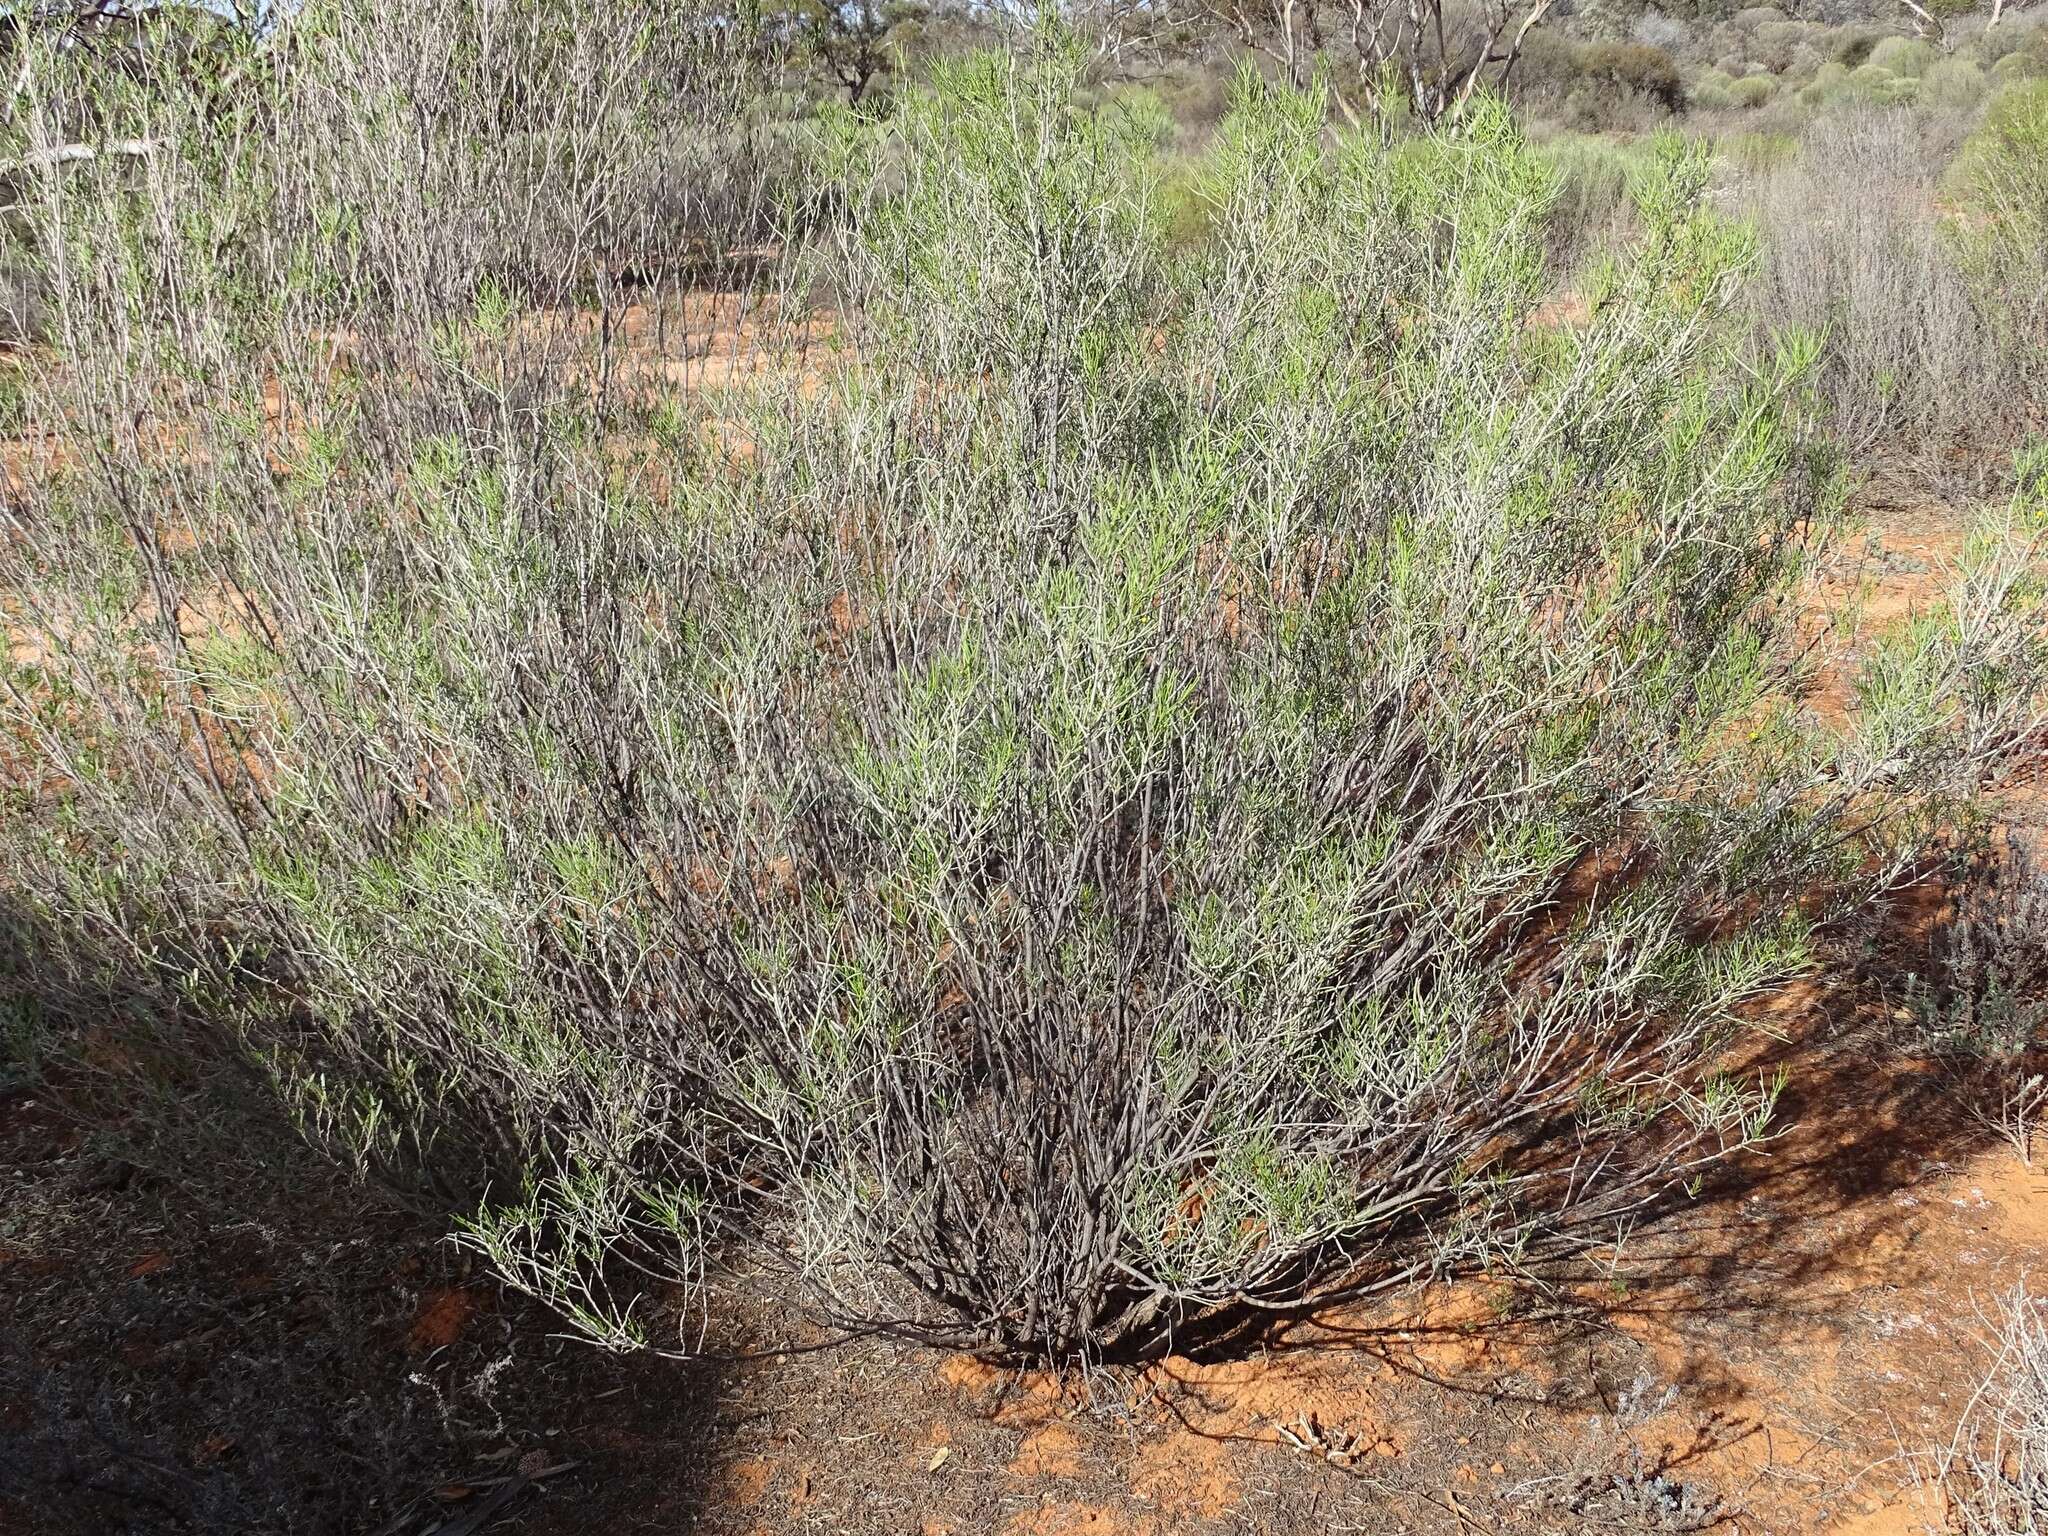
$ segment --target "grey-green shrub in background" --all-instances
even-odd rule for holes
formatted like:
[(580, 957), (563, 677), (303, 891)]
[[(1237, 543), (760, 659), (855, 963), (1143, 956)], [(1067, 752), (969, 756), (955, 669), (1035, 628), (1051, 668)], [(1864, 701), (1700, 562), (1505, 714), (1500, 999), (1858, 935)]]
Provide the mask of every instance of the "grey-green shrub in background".
[(1814, 386), (1834, 437), (1857, 462), (1909, 467), (1940, 488), (1968, 487), (2000, 472), (2025, 429), (2030, 388), (2024, 356), (2011, 342), (2013, 302), (1981, 278), (1939, 209), (1942, 166), (1926, 151), (1921, 126), (1905, 114), (1866, 107), (1833, 111), (1810, 128), (1796, 157), (1753, 181), (1745, 197), (1761, 229), (1763, 257), (1753, 299), (1762, 325), (1807, 327), (1823, 337)]
[[(1706, 154), (1662, 138), (1633, 180), (1642, 235), (1599, 272), (1583, 319), (1542, 311), (1551, 174), (1494, 104), (1427, 145), (1325, 140), (1326, 101), (1245, 78), (1198, 182), (1202, 238), (1168, 248), (1144, 134), (1075, 104), (1078, 53), (1050, 29), (906, 94), (891, 125), (837, 119), (820, 149), (831, 209), (798, 274), (840, 295), (836, 354), (808, 371), (771, 345), (721, 393), (634, 386), (611, 303), (585, 324), (485, 261), (430, 281), (399, 236), (443, 217), (432, 197), (337, 231), (345, 205), (226, 200), (254, 146), (170, 155), (137, 183), (69, 182), (41, 212), (60, 335), (30, 409), (60, 451), (29, 475), (0, 560), (14, 643), (1, 681), (11, 745), (0, 889), (38, 944), (19, 983), (55, 1009), (126, 1002), (81, 1062), (162, 1049), (255, 1072), (336, 1156), (464, 1210), (469, 1240), (600, 1338), (630, 1344), (672, 1325), (649, 1281), (785, 1280), (834, 1321), (1050, 1358), (1157, 1352), (1257, 1309), (1382, 1288), (1599, 1234), (1765, 1132), (1776, 1088), (1716, 1070), (1748, 1002), (1800, 970), (1957, 815), (1985, 762), (2026, 737), (2040, 696), (2030, 501), (1978, 546), (1954, 601), (1876, 651), (1847, 729), (1804, 710), (1799, 584), (1832, 516), (1831, 484), (1791, 417), (1814, 346), (1794, 335), (1755, 365), (1733, 314), (1750, 243), (1704, 207)], [(555, 266), (605, 295), (609, 218), (547, 224)], [(460, 133), (409, 138), (430, 186), (460, 189)], [(530, 162), (538, 187), (591, 162), (571, 153)]]
[(2048, 399), (2048, 168), (2048, 82), (2030, 82), (2005, 88), (1992, 100), (1949, 175), (1950, 187), (1958, 207), (1954, 233), (1991, 323), (2000, 330), (2024, 387), (2010, 405), (2016, 415)]
[(1776, 82), (1771, 76), (1748, 76), (1731, 82), (1727, 89), (1730, 100), (1734, 106), (1749, 109), (1755, 109), (1771, 99), (1776, 90)]
[(1600, 136), (1577, 134), (1558, 137), (1540, 146), (1537, 152), (1557, 186), (1546, 215), (1554, 269), (1567, 281), (1577, 281), (1599, 257), (1635, 232), (1635, 206), (1630, 194), (1631, 173), (1643, 157), (1643, 149)]

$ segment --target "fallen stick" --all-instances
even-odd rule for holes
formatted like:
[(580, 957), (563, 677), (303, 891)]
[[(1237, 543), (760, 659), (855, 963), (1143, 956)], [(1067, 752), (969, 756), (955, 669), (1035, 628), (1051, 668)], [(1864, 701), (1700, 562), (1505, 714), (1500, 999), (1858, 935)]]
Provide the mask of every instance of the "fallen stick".
[(122, 139), (103, 145), (74, 143), (34, 152), (9, 162), (0, 162), (0, 178), (25, 170), (31, 170), (105, 157), (145, 157), (155, 152), (164, 141), (153, 139)]

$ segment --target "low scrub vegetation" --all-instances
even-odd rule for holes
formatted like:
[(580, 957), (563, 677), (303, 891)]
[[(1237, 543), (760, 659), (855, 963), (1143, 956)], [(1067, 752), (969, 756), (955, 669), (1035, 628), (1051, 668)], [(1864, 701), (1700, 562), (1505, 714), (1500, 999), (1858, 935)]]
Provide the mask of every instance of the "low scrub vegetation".
[[(1403, 140), (1382, 122), (1333, 136), (1330, 93), (1240, 74), (1212, 145), (1174, 165), (1157, 116), (1087, 97), (1084, 48), (1059, 27), (940, 66), (883, 114), (844, 108), (771, 142), (716, 42), (635, 10), (514, 7), (474, 30), (434, 11), (311, 0), (282, 44), (251, 51), (234, 104), (175, 80), (104, 84), (93, 108), (157, 147), (34, 179), (19, 210), (49, 319), (21, 410), (0, 577), (9, 628), (1, 865), (16, 1033), (85, 1084), (150, 1084), (164, 1122), (217, 1131), (268, 1105), (361, 1176), (456, 1217), (471, 1244), (607, 1344), (677, 1341), (725, 1285), (779, 1284), (842, 1326), (1057, 1361), (1155, 1354), (1252, 1315), (1593, 1241), (1770, 1131), (1776, 1082), (1729, 1075), (1723, 1050), (1759, 997), (1823, 961), (1969, 817), (1982, 774), (2036, 737), (2041, 701), (2038, 474), (1988, 516), (1945, 600), (1868, 649), (1845, 722), (1813, 713), (1809, 578), (1842, 502), (1836, 461), (1803, 414), (1816, 387), (1847, 441), (1867, 430), (1846, 401), (1873, 385), (1833, 310), (1761, 335), (1744, 303), (1756, 239), (1711, 206), (1711, 151), (1667, 134), (1628, 161), (1628, 220), (1564, 318), (1549, 301), (1559, 175), (1483, 93), (1449, 131)], [(679, 389), (660, 365), (662, 283), (711, 277), (742, 321)]]
[(1898, 114), (1866, 110), (1839, 118), (1826, 133), (1813, 133), (1792, 160), (1757, 180), (1752, 193), (1765, 244), (1756, 305), (1765, 325), (1806, 327), (1824, 338), (1815, 384), (1835, 440), (1853, 457), (1912, 461), (1934, 478), (1973, 476), (1995, 458), (1998, 439), (2013, 427), (2008, 411), (2017, 394), (2017, 354), (1998, 333), (1995, 307), (1981, 303), (1964, 270), (1963, 249), (1935, 212), (1940, 167), (1924, 164), (1916, 125)]
[(1967, 494), (2001, 482), (2011, 455), (2048, 403), (2041, 364), (2048, 271), (2040, 212), (2039, 99), (2031, 89), (2000, 97), (1953, 151), (1944, 151), (1937, 124), (1869, 106), (1841, 110), (1813, 127), (1783, 161), (1744, 172), (1739, 189), (1759, 227), (1764, 254), (1753, 303), (1764, 328), (1805, 327), (1823, 338), (1815, 386), (1832, 439), (1857, 462), (1908, 470), (1938, 490)]
[(2009, 834), (2001, 850), (1979, 853), (1958, 883), (1953, 912), (1935, 929), (1927, 975), (1910, 975), (1907, 990), (1914, 1014), (1930, 1043), (1939, 1049), (2011, 1064), (2021, 1063), (2040, 1042), (2048, 1016), (2048, 882), (2016, 835)]
[(2048, 263), (2048, 177), (2040, 169), (2048, 157), (2048, 81), (2035, 81), (2001, 93), (1986, 109), (1981, 124), (1964, 145), (1949, 179), (1959, 210), (1956, 238), (1966, 265), (1977, 280), (1986, 315), (2005, 340), (2023, 385), (2014, 402), (2023, 411), (2048, 399)]

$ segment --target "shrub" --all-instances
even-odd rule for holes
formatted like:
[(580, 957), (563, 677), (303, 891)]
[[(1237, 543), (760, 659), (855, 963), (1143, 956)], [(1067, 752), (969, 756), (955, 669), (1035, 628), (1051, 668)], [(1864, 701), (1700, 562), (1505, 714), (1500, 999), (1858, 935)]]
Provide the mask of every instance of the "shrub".
[[(1374, 136), (1327, 145), (1328, 99), (1243, 78), (1202, 180), (1211, 231), (1181, 258), (1162, 250), (1144, 144), (1074, 100), (1082, 53), (1050, 28), (1019, 53), (948, 65), (883, 123), (827, 115), (814, 278), (842, 296), (834, 355), (809, 373), (775, 359), (699, 405), (631, 382), (616, 309), (577, 318), (494, 279), (395, 288), (370, 279), (409, 255), (367, 244), (363, 271), (299, 258), (323, 225), (225, 199), (275, 141), (208, 164), (175, 156), (132, 190), (71, 184), (51, 298), (71, 347), (44, 362), (30, 408), (53, 439), (90, 423), (98, 449), (35, 467), (0, 555), (14, 641), (0, 681), (11, 739), (0, 882), (47, 940), (28, 953), (37, 994), (103, 1020), (93, 1051), (225, 1052), (266, 1078), (335, 1155), (469, 1206), (468, 1240), (608, 1343), (640, 1342), (659, 1321), (647, 1280), (789, 1280), (827, 1318), (958, 1345), (1056, 1358), (1167, 1350), (1219, 1317), (1392, 1285), (1593, 1235), (1763, 1130), (1775, 1091), (1715, 1070), (1747, 999), (1811, 964), (1819, 934), (1889, 887), (2039, 704), (2038, 616), (2003, 547), (1980, 549), (1956, 600), (1879, 651), (1855, 730), (1824, 730), (1800, 710), (1807, 559), (1836, 502), (1792, 415), (1810, 340), (1747, 359), (1731, 310), (1750, 243), (1708, 209), (1705, 151), (1662, 138), (1634, 182), (1643, 235), (1603, 272), (1582, 325), (1539, 314), (1553, 178), (1492, 102), (1457, 134), (1389, 153)], [(584, 223), (559, 236), (556, 272), (602, 287)], [(176, 399), (180, 432), (134, 431), (136, 399)]]
[(1546, 216), (1553, 269), (1563, 273), (1580, 274), (1596, 253), (1610, 250), (1634, 228), (1634, 204), (1630, 191), (1631, 178), (1638, 172), (1642, 155), (1605, 136), (1571, 135), (1542, 146), (1539, 155), (1555, 177), (1557, 192)]
[(1752, 47), (1757, 58), (1779, 73), (1788, 65), (1797, 50), (1806, 44), (1816, 31), (1809, 23), (1793, 21), (1767, 22), (1755, 30), (1752, 39)]
[(1927, 969), (1908, 977), (1907, 1000), (1923, 1038), (1939, 1050), (2010, 1063), (2048, 1040), (2048, 879), (2033, 864), (2021, 843), (2009, 833), (2002, 856), (1979, 856), (1968, 869), (1953, 902), (1953, 911), (1933, 932)]
[(1963, 58), (1945, 58), (1930, 65), (1922, 76), (1918, 99), (1923, 105), (1939, 108), (1966, 108), (1976, 105), (1988, 91), (1989, 83), (1983, 70), (1975, 61)]
[(1800, 100), (1806, 105), (1816, 107), (1823, 106), (1837, 98), (1845, 87), (1848, 77), (1849, 70), (1840, 63), (1830, 62), (1822, 67), (1811, 82), (1800, 91)]
[(1977, 131), (1966, 142), (1950, 178), (1950, 190), (1960, 213), (1956, 232), (1964, 260), (1980, 294), (1980, 303), (1999, 329), (2034, 401), (2048, 399), (2048, 362), (2043, 362), (2043, 347), (2048, 344), (2048, 81), (2005, 88), (1992, 100)]
[(1903, 80), (1891, 71), (1875, 63), (1865, 63), (1851, 71), (1847, 83), (1849, 93), (1864, 100), (1880, 104), (1894, 104), (1913, 83)]
[(1163, 75), (1154, 84), (1176, 122), (1191, 130), (1204, 131), (1211, 129), (1221, 120), (1226, 106), (1226, 83), (1215, 69), (1204, 66)]
[(1587, 76), (1641, 96), (1675, 113), (1685, 108), (1685, 89), (1676, 61), (1665, 50), (1634, 43), (1607, 42), (1590, 45), (1581, 52), (1581, 66)]
[(1694, 81), (1689, 89), (1689, 104), (1694, 110), (1715, 111), (1730, 109), (1736, 104), (1732, 88), (1734, 82), (1726, 75), (1717, 70), (1710, 70)]
[(2038, 67), (2048, 56), (2048, 27), (2022, 13), (2011, 17), (1998, 27), (1981, 29), (1970, 41), (1969, 51), (1989, 70), (2007, 58), (2017, 56), (2019, 61), (2015, 68), (2026, 70), (2029, 66)]
[(1682, 21), (1650, 8), (1637, 18), (1630, 35), (1636, 43), (1673, 54), (1686, 47), (1691, 40), (1691, 29)]
[(1895, 76), (1916, 78), (1939, 57), (1930, 46), (1916, 39), (1893, 36), (1879, 40), (1868, 54), (1867, 65), (1888, 71)]
[(1850, 69), (1865, 63), (1885, 35), (1868, 28), (1842, 28), (1836, 39), (1832, 53), (1832, 61)]
[[(573, 474), (545, 451), (607, 408), (629, 296), (652, 312), (665, 285), (740, 286), (752, 246), (784, 220), (769, 167), (798, 159), (759, 124), (751, 57), (670, 5), (428, 4), (415, 0), (313, 0), (261, 48), (231, 60), (235, 90), (224, 101), (207, 71), (133, 77), (56, 38), (32, 38), (8, 154), (96, 135), (153, 142), (147, 157), (88, 159), (15, 185), (7, 236), (31, 277), (53, 344), (21, 355), (30, 382), (23, 430), (61, 446), (57, 463), (26, 462), (24, 500), (0, 512), (0, 741), (0, 949), (8, 950), (0, 997), (45, 1021), (81, 1100), (135, 1095), (122, 1125), (167, 1143), (212, 1136), (215, 1156), (258, 1161), (266, 1104), (407, 1199), (466, 1207), (528, 1156), (534, 1073), (464, 1041), (501, 979), (487, 892), (465, 905), (461, 854), (487, 847), (495, 829), (442, 823), (443, 842), (411, 840), (435, 771), (475, 771), (442, 752), (483, 704), (468, 688), (412, 698), (438, 674), (402, 626), (445, 591), (454, 530), (419, 527), (432, 482), (442, 517), (467, 517), (477, 483)], [(315, 913), (311, 937), (265, 908), (297, 867), (286, 829), (316, 815), (392, 882), (380, 929), (343, 932)], [(155, 781), (182, 799), (137, 814), (130, 841), (89, 846), (40, 904), (20, 878), (67, 811), (44, 793), (68, 762), (111, 817), (120, 795)], [(312, 676), (323, 692), (296, 700), (292, 772), (267, 799), (219, 754), (254, 731), (271, 688)], [(701, 301), (664, 316), (665, 366), (690, 379), (718, 361)], [(369, 587), (323, 618), (317, 546), (324, 521), (342, 541), (330, 550)], [(108, 582), (89, 601), (37, 582), (42, 561), (74, 533), (88, 543), (59, 558), (75, 578), (96, 561)], [(338, 647), (323, 664), (263, 628), (268, 613)], [(103, 541), (115, 500), (145, 509), (125, 558)], [(413, 998), (427, 1041), (406, 1048), (382, 988)], [(49, 728), (57, 711), (79, 734), (24, 758), (19, 734)], [(291, 1019), (259, 1010), (311, 976), (324, 988)], [(149, 569), (150, 613), (97, 611)], [(204, 704), (164, 717), (165, 690), (188, 674)], [(81, 473), (63, 444), (105, 442), (102, 473)], [(161, 627), (199, 610), (226, 628), (187, 636)], [(165, 566), (160, 540), (203, 528), (208, 536)], [(47, 658), (15, 641), (38, 628), (57, 637)], [(354, 1009), (360, 1032), (319, 1032)], [(363, 692), (334, 670), (360, 662)]]
[(1110, 93), (1098, 110), (1115, 118), (1114, 133), (1155, 153), (1170, 148), (1178, 134), (1178, 124), (1162, 93), (1150, 86), (1124, 86)]
[(1901, 115), (1865, 110), (1833, 113), (1812, 126), (1799, 158), (1758, 183), (1751, 202), (1763, 226), (1765, 257), (1757, 290), (1758, 308), (1768, 324), (1808, 326), (1826, 335), (1815, 385), (1832, 430), (1847, 451), (1914, 465), (1941, 484), (1968, 483), (1988, 455), (2009, 453), (2014, 382), (2010, 355), (1982, 310), (1934, 210), (1936, 174), (1922, 163), (1919, 128)]
[(1753, 76), (1732, 82), (1728, 89), (1728, 94), (1733, 105), (1747, 109), (1755, 109), (1770, 100), (1775, 93), (1775, 81), (1767, 76)]
[(1908, 105), (1918, 98), (1919, 81), (1900, 77), (1879, 66), (1866, 63), (1851, 70), (1831, 63), (1822, 67), (1811, 83), (1800, 92), (1800, 98), (1806, 105), (1831, 109)]
[(2001, 87), (2009, 86), (2038, 79), (2048, 72), (2048, 65), (2030, 51), (2017, 51), (2001, 56), (1992, 67), (1993, 82)]
[(1747, 33), (1754, 33), (1767, 26), (1784, 24), (1787, 18), (1783, 11), (1773, 6), (1754, 6), (1737, 11), (1729, 20), (1737, 30)]
[(1519, 104), (1533, 100), (1546, 102), (1563, 100), (1581, 77), (1579, 46), (1553, 29), (1537, 28), (1526, 40), (1514, 74), (1510, 79), (1512, 98)]

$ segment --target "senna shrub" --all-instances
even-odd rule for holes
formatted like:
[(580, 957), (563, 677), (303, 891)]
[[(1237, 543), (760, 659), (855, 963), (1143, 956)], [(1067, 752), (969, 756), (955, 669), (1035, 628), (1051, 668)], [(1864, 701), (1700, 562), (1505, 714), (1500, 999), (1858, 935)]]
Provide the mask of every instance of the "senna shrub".
[(202, 445), (129, 431), (50, 364), (46, 433), (92, 444), (34, 469), (7, 529), (9, 795), (0, 884), (36, 948), (16, 968), (50, 1015), (118, 994), (129, 1031), (255, 1084), (338, 1158), (446, 1206), (503, 1272), (620, 1347), (664, 1336), (681, 1292), (786, 1282), (826, 1319), (958, 1346), (1057, 1360), (1151, 1355), (1266, 1310), (1370, 1292), (1598, 1236), (1767, 1132), (1777, 1086), (1720, 1070), (1750, 1003), (1817, 963), (1836, 928), (1903, 878), (2040, 714), (2034, 490), (1978, 541), (1954, 598), (1874, 650), (1841, 711), (1815, 712), (1804, 582), (1837, 512), (1832, 479), (1797, 423), (1810, 339), (1753, 358), (1736, 305), (1751, 242), (1706, 207), (1703, 154), (1665, 139), (1634, 185), (1642, 234), (1603, 266), (1584, 315), (1559, 316), (1543, 288), (1551, 175), (1495, 104), (1422, 146), (1327, 135), (1327, 99), (1245, 77), (1201, 176), (1205, 239), (1169, 247), (1141, 135), (1075, 100), (1081, 56), (1050, 27), (1009, 50), (943, 68), (884, 124), (828, 119), (815, 150), (829, 211), (760, 313), (797, 317), (797, 292), (834, 292), (833, 349), (800, 365), (772, 344), (719, 390), (599, 389), (601, 350), (509, 372), (544, 310), (496, 280), (417, 299), (431, 345), (408, 368), (307, 367), (294, 411), (217, 413)]

